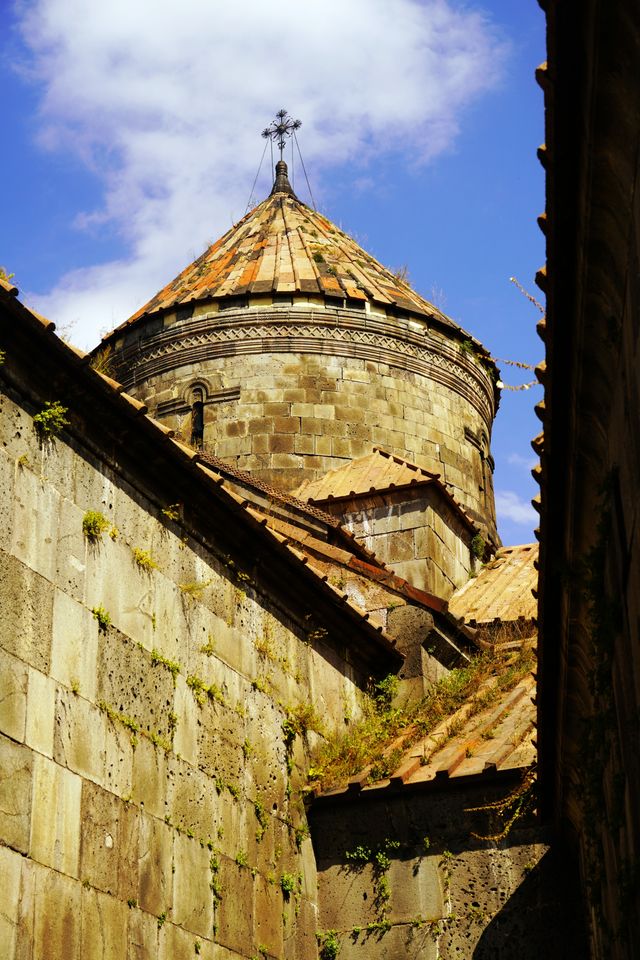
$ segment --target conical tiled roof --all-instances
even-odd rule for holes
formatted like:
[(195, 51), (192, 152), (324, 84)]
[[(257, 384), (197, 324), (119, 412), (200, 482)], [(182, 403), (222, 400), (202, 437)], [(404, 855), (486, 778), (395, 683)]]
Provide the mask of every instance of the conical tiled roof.
[(130, 318), (128, 324), (158, 311), (167, 311), (192, 302), (264, 294), (310, 294), (361, 302), (368, 301), (388, 307), (393, 306), (407, 312), (434, 318), (454, 329), (460, 329), (435, 307), (421, 297), (405, 282), (370, 256), (349, 236), (320, 214), (297, 199), (287, 178), (286, 164), (280, 161), (272, 194), (256, 207)]

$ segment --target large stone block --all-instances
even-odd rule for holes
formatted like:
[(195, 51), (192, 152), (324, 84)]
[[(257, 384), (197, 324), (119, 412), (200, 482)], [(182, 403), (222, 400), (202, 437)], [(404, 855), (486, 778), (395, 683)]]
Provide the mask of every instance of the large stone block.
[(105, 750), (105, 733), (106, 716), (82, 697), (62, 688), (57, 688), (56, 696), (53, 756), (56, 762), (85, 777), (98, 783), (102, 783), (104, 778)]
[(438, 859), (434, 856), (410, 860), (393, 858), (387, 874), (391, 896), (389, 902), (389, 919), (395, 923), (410, 923), (417, 915), (426, 921), (435, 921), (446, 914), (445, 893), (442, 876), (438, 868)]
[(139, 811), (134, 805), (128, 804), (92, 783), (85, 781), (82, 788), (81, 817), (80, 877), (99, 889), (112, 893), (125, 902), (138, 896), (138, 853)]
[(228, 858), (220, 857), (219, 881), (223, 898), (216, 911), (216, 919), (218, 926), (217, 941), (231, 951), (247, 957), (254, 954), (256, 945), (253, 941), (254, 913), (253, 878), (248, 867), (239, 866)]
[[(28, 567), (55, 584), (56, 578), (56, 554), (61, 501), (61, 496), (50, 482), (42, 481), (28, 470), (21, 472), (20, 481), (15, 488), (12, 533), (10, 552)], [(52, 450), (46, 456), (56, 456)], [(43, 469), (46, 474), (47, 465), (45, 460)]]
[(82, 888), (81, 884), (49, 868), (28, 860), (23, 865), (19, 928), (16, 960), (66, 960), (66, 958), (83, 956), (81, 945), (81, 900)]
[(78, 877), (80, 838), (81, 793), (82, 783), (80, 777), (43, 756), (34, 753), (33, 782), (33, 803), (29, 854), (32, 859), (72, 877)]
[(302, 897), (298, 905), (297, 915), (289, 916), (285, 929), (285, 957), (289, 960), (316, 960), (318, 952), (316, 933), (319, 929), (317, 905)]
[(19, 742), (23, 741), (25, 737), (27, 696), (27, 685), (28, 669), (26, 664), (0, 649), (0, 731), (10, 738)]
[(24, 854), (28, 853), (32, 797), (32, 778), (33, 756), (31, 750), (0, 735), (0, 842)]
[(152, 663), (152, 658), (148, 653), (126, 638), (110, 630), (107, 634), (101, 633), (98, 650), (98, 699), (106, 701), (110, 708), (136, 721), (143, 731), (154, 733), (168, 740), (171, 734), (170, 715), (173, 709), (174, 686), (172, 672), (161, 662)]
[(19, 854), (4, 846), (0, 846), (0, 875), (2, 879), (2, 897), (0, 901), (0, 956), (8, 960), (14, 960), (18, 934), (19, 904), (21, 885), (21, 874), (23, 859)]
[(25, 742), (36, 751), (49, 757), (53, 757), (56, 684), (54, 680), (37, 670), (29, 667), (26, 719)]
[(54, 596), (51, 662), (51, 676), (70, 689), (74, 688), (89, 700), (96, 700), (96, 668), (98, 641), (98, 624), (89, 610), (81, 604), (57, 589)]
[(378, 912), (375, 902), (374, 877), (372, 865), (368, 864), (347, 869), (341, 864), (324, 865), (319, 874), (318, 898), (320, 909), (320, 929), (343, 929), (364, 926), (376, 920)]
[(430, 925), (421, 925), (417, 921), (416, 924), (409, 923), (393, 926), (390, 930), (374, 931), (369, 932), (365, 930), (351, 936), (345, 934), (341, 938), (340, 960), (352, 960), (366, 956), (367, 960), (395, 960), (400, 957), (404, 960), (435, 960), (446, 955), (440, 952), (437, 935), (433, 933)]
[(412, 531), (398, 531), (390, 534), (388, 538), (388, 546), (387, 555), (388, 561), (392, 564), (399, 561), (406, 561), (414, 559), (414, 550), (413, 535)]
[(215, 836), (218, 823), (216, 815), (216, 790), (210, 778), (199, 769), (171, 756), (168, 761), (167, 782), (168, 813), (172, 824), (184, 831), (190, 830), (197, 838), (207, 839)]
[[(266, 947), (270, 956), (279, 957), (283, 954), (283, 922), (282, 918), (283, 906), (283, 898), (279, 885), (271, 884), (262, 876), (258, 874), (255, 879), (254, 888), (254, 927), (253, 936), (255, 945)], [(288, 909), (293, 912), (294, 906), (292, 901)]]
[(83, 888), (81, 899), (81, 960), (119, 960), (128, 956), (127, 930), (128, 920), (127, 914), (128, 908), (127, 904), (113, 897), (93, 889)]
[(141, 738), (138, 743), (134, 752), (133, 757), (132, 799), (147, 812), (162, 820), (168, 813), (167, 756), (163, 750), (156, 748), (147, 738)]
[(45, 673), (49, 672), (52, 624), (53, 595), (54, 591), (52, 584), (15, 557), (0, 550), (0, 606), (2, 610), (0, 621), (0, 646), (9, 652)]
[(139, 824), (138, 875), (139, 875), (138, 902), (142, 909), (157, 916), (171, 912), (173, 902), (173, 845), (174, 829), (153, 817), (141, 813)]
[(183, 835), (176, 835), (174, 842), (174, 857), (175, 873), (173, 877), (173, 909), (172, 918), (175, 923), (204, 938), (210, 938), (213, 930), (213, 895), (210, 887), (211, 877), (210, 862), (211, 854), (207, 847), (202, 847), (198, 841)]
[(131, 908), (128, 913), (127, 954), (127, 960), (158, 960), (158, 938), (159, 934), (157, 918), (136, 908)]

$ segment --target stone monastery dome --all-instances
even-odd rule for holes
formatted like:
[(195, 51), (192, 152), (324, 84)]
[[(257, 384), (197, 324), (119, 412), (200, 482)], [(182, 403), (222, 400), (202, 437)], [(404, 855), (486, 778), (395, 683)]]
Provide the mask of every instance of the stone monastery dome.
[(272, 193), (117, 329), (105, 337), (99, 351), (128, 391), (147, 404), (152, 415), (210, 453), (287, 491), (380, 447), (438, 473), (462, 505), (496, 539), (489, 438), (498, 400), (495, 365), (482, 345), (361, 248), (351, 237), (297, 198), (289, 182), (285, 162), (278, 161)]

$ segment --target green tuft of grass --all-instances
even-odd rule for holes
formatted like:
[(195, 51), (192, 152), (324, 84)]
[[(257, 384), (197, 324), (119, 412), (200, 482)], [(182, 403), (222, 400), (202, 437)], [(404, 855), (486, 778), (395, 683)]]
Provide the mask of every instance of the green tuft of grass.
[(151, 570), (159, 568), (158, 563), (153, 558), (149, 552), (137, 547), (132, 547), (131, 550), (135, 562), (140, 568), (146, 572), (150, 572)]
[(46, 401), (43, 409), (33, 417), (33, 422), (36, 430), (41, 440), (46, 440), (51, 439), (58, 435), (65, 427), (69, 425), (69, 421), (66, 416), (68, 409), (62, 405), (59, 401)]
[(97, 543), (101, 538), (104, 532), (111, 526), (110, 521), (97, 511), (87, 511), (84, 515), (82, 525), (83, 534), (90, 543)]

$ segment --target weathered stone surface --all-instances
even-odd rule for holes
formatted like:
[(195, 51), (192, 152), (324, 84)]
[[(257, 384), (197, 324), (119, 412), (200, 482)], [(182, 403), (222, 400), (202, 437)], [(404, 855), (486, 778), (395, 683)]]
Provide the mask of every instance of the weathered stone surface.
[(82, 924), (81, 905), (82, 886), (79, 882), (27, 859), (23, 866), (23, 881), (20, 910), (20, 919), (16, 960), (40, 960), (45, 957), (60, 960), (65, 958), (82, 956), (81, 945), (81, 928)]
[(31, 810), (33, 755), (29, 749), (0, 735), (0, 835), (6, 845), (24, 854), (28, 853)]
[(24, 741), (26, 724), (27, 690), (27, 666), (21, 661), (6, 653), (0, 649), (0, 731), (12, 739), (20, 742)]
[(342, 946), (339, 957), (349, 960), (366, 956), (368, 960), (395, 960), (400, 957), (404, 960), (434, 960), (445, 955), (440, 952), (437, 935), (433, 933), (429, 926), (422, 926), (409, 923), (393, 927), (387, 931), (363, 931), (357, 934), (343, 934), (341, 938)]
[(133, 755), (132, 799), (147, 812), (160, 819), (168, 815), (167, 775), (167, 758), (164, 751), (157, 749), (147, 738), (140, 738)]
[(72, 877), (78, 877), (81, 822), (81, 796), (82, 782), (80, 777), (49, 759), (34, 753), (33, 784), (33, 804), (29, 853), (31, 858)]
[(154, 733), (167, 740), (170, 735), (169, 715), (173, 707), (174, 685), (171, 671), (161, 662), (154, 664), (149, 654), (132, 642), (120, 636), (114, 630), (100, 635), (98, 654), (98, 700), (103, 700), (115, 711), (135, 720), (143, 731)]
[(139, 835), (138, 864), (139, 882), (138, 901), (141, 908), (157, 916), (171, 911), (173, 902), (173, 832), (172, 828), (150, 816), (142, 814), (139, 821)]
[(230, 950), (249, 957), (256, 947), (253, 941), (254, 916), (253, 881), (250, 870), (246, 867), (239, 866), (223, 856), (220, 863), (219, 875), (223, 898), (216, 912), (218, 927), (217, 940)]
[(88, 609), (60, 590), (56, 590), (54, 595), (51, 664), (51, 676), (69, 689), (75, 689), (88, 699), (95, 700), (96, 694), (96, 670), (98, 635), (98, 624)]
[[(282, 955), (283, 949), (283, 924), (282, 920), (283, 906), (283, 899), (279, 886), (270, 883), (261, 875), (257, 875), (255, 879), (254, 892), (254, 944), (266, 947), (270, 956), (278, 957)], [(293, 910), (295, 904), (291, 904), (288, 910)]]
[(84, 888), (82, 892), (81, 903), (82, 916), (81, 921), (81, 955), (84, 960), (116, 960), (127, 956), (127, 916), (128, 908), (126, 903), (94, 889)]
[(172, 920), (193, 933), (206, 938), (211, 937), (213, 926), (213, 896), (210, 887), (211, 876), (209, 863), (211, 855), (207, 847), (202, 847), (197, 840), (184, 835), (177, 835), (174, 842), (174, 863), (175, 869), (173, 889), (173, 907)]
[(49, 671), (50, 660), (53, 596), (54, 591), (51, 583), (35, 572), (15, 557), (0, 550), (0, 603), (3, 613), (0, 623), (0, 645), (7, 651), (45, 673)]
[(177, 926), (167, 921), (159, 932), (159, 947), (158, 960), (193, 960), (196, 956), (203, 960), (224, 960), (228, 955), (219, 946)]
[(127, 945), (128, 951), (127, 958), (131, 960), (158, 960), (158, 929), (157, 918), (137, 908), (130, 908), (128, 915)]
[(29, 668), (26, 720), (25, 742), (36, 751), (49, 757), (53, 756), (56, 685), (54, 680), (37, 670)]
[(189, 830), (199, 838), (211, 838), (216, 834), (218, 819), (216, 815), (216, 790), (209, 777), (200, 770), (180, 760), (172, 757), (168, 759), (166, 790), (168, 814), (172, 824), (185, 831)]
[(82, 788), (81, 813), (80, 878), (105, 892), (111, 893), (123, 900), (136, 899), (138, 894), (138, 852), (139, 812), (134, 806), (126, 803), (91, 782), (85, 781)]
[(56, 697), (54, 739), (54, 758), (56, 762), (97, 783), (102, 783), (104, 778), (105, 744), (105, 715), (82, 697), (58, 687)]
[(298, 915), (290, 918), (285, 930), (285, 940), (284, 947), (287, 960), (315, 960), (317, 953), (316, 931), (319, 930), (318, 913), (314, 895), (313, 902), (303, 898), (299, 901), (298, 910)]
[(339, 864), (323, 866), (319, 875), (319, 898), (320, 910), (319, 921), (322, 929), (348, 929), (357, 926), (363, 926), (377, 919), (377, 909), (374, 900), (374, 873), (370, 863), (359, 865), (346, 865)]
[(2, 878), (3, 894), (0, 900), (0, 955), (7, 960), (14, 960), (18, 931), (19, 909), (19, 900), (21, 888), (21, 874), (23, 859), (19, 854), (6, 847), (0, 846), (0, 874)]

